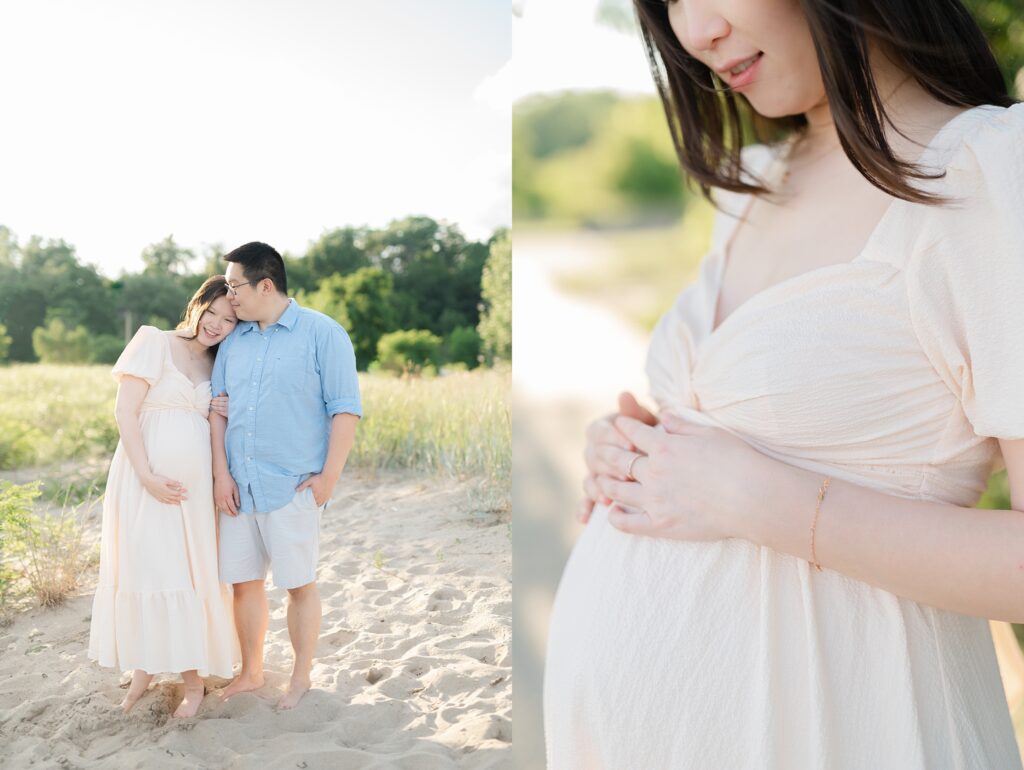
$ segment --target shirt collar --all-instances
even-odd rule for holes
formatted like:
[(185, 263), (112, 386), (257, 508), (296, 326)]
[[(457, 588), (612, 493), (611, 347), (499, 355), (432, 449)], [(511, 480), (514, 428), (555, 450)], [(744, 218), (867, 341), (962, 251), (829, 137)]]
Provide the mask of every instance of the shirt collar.
[[(294, 298), (289, 298), (289, 304), (276, 323), (270, 326), (279, 325), (284, 327), (292, 331), (299, 315), (300, 307)], [(247, 321), (238, 325), (238, 330), (243, 334), (255, 329), (259, 328), (258, 322), (254, 321)]]
[(285, 327), (291, 331), (297, 321), (300, 307), (294, 298), (290, 298), (288, 306), (277, 322), (280, 325)]

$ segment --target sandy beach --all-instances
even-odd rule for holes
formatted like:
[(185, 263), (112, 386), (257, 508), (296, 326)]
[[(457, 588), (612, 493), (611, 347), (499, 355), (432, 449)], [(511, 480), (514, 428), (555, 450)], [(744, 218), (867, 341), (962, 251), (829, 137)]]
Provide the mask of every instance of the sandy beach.
[[(19, 614), (0, 633), (0, 768), (406, 768), (511, 768), (511, 545), (508, 513), (490, 512), (479, 482), (445, 480), (408, 473), (344, 477), (323, 517), (319, 577), (324, 612), (320, 646), (312, 673), (314, 688), (292, 712), (277, 712), (273, 706), (287, 682), (291, 655), (285, 620), (285, 591), (269, 588), (270, 620), (266, 649), (267, 684), (262, 690), (221, 702), (215, 690), (228, 682), (214, 677), (197, 718), (179, 721), (169, 717), (181, 697), (181, 680), (171, 675), (160, 677), (128, 716), (118, 709), (129, 676), (98, 666), (86, 657), (94, 575), (90, 575), (80, 594), (56, 610), (34, 609)], [(99, 520), (89, 522), (95, 537)]]

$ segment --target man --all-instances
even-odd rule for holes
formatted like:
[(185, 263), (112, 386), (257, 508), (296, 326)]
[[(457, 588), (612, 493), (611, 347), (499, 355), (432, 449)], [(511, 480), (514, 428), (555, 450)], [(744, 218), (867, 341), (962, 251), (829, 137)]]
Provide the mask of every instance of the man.
[(293, 708), (310, 686), (310, 673), (321, 624), (321, 604), (316, 582), (320, 519), (344, 467), (362, 411), (353, 348), (345, 330), (331, 318), (301, 306), (288, 297), (284, 262), (276, 250), (264, 243), (250, 242), (225, 255), (230, 299), (240, 322), (234, 332), (220, 344), (212, 376), (212, 392), (228, 394), (228, 419), (211, 413), (215, 503), (220, 516), (220, 579), (234, 588), (234, 614), (242, 655), (242, 671), (223, 692), (223, 698), (263, 687), (263, 646), (269, 618), (265, 584), (268, 564), (276, 586), (288, 590), (287, 626), (295, 658), (288, 690), (278, 703), (280, 710)]

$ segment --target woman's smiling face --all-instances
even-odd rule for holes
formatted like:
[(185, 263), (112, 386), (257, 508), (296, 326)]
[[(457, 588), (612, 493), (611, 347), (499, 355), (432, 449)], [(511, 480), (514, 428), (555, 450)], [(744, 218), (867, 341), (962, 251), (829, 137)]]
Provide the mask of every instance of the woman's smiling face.
[(712, 69), (733, 90), (745, 96), (760, 115), (772, 118), (801, 114), (823, 103), (825, 91), (807, 20), (797, 0), (670, 0), (667, 5), (670, 24), (679, 42), (688, 53)]

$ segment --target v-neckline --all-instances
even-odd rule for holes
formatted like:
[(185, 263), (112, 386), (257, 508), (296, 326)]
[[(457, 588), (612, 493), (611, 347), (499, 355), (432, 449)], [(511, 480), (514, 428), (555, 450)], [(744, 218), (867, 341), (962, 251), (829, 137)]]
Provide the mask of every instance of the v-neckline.
[(179, 368), (178, 368), (173, 359), (173, 351), (171, 347), (170, 337), (172, 336), (173, 332), (168, 332), (163, 334), (166, 340), (168, 348), (168, 356), (171, 368), (193, 386), (193, 389), (197, 389), (204, 384), (212, 382), (208, 379), (199, 381), (198, 383), (194, 381)]
[[(748, 215), (756, 196), (748, 194), (740, 212), (718, 248), (718, 261), (711, 305), (711, 316), (708, 320), (708, 339), (713, 337), (739, 313), (747, 309), (749, 305), (774, 291), (793, 283), (827, 271), (850, 266), (866, 259), (898, 204), (907, 202), (899, 198), (893, 198), (886, 207), (858, 253), (851, 260), (816, 267), (773, 283), (751, 294), (716, 325), (729, 252), (738, 231)], [(977, 105), (959, 113), (943, 124), (924, 147), (914, 162), (920, 165), (936, 147), (937, 142), (967, 115), (991, 105)], [(774, 183), (784, 156), (780, 153), (773, 156), (767, 168), (766, 176)]]

